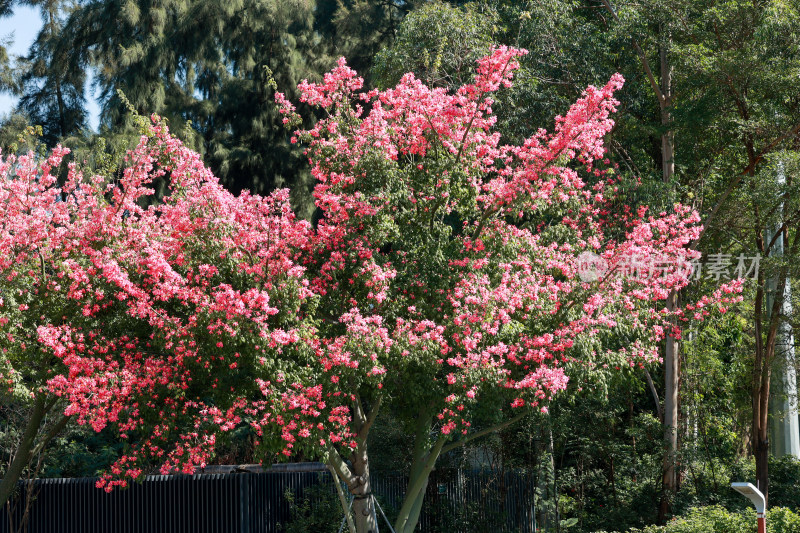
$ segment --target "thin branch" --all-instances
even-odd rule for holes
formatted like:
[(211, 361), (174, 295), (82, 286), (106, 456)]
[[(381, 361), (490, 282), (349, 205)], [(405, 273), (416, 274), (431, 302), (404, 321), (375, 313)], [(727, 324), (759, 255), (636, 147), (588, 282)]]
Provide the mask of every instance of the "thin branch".
[(68, 415), (62, 417), (56, 424), (51, 427), (49, 431), (45, 434), (30, 454), (35, 456), (41, 453), (50, 441), (60, 433), (68, 424), (72, 419), (72, 415)]
[(465, 445), (473, 440), (498, 431), (515, 423), (523, 419), (526, 415), (526, 413), (522, 413), (504, 422), (477, 432), (461, 440), (449, 444), (443, 447), (440, 454), (443, 454)]
[(701, 239), (709, 227), (711, 222), (716, 216), (718, 212), (735, 188), (741, 181), (744, 177), (754, 171), (756, 166), (761, 162), (766, 155), (770, 152), (779, 144), (790, 137), (800, 133), (800, 122), (762, 149), (748, 166), (735, 176), (726, 189), (723, 194), (714, 207), (704, 223), (699, 235), (691, 247), (691, 249), (696, 249)]
[(355, 397), (353, 413), (354, 418), (360, 429), (366, 422), (366, 416), (364, 413), (362, 404), (360, 396), (356, 393)]
[(664, 418), (657, 390), (650, 374), (646, 368), (643, 368), (648, 385), (648, 386), (652, 394), (656, 406), (658, 419), (663, 423)]
[(795, 213), (795, 214), (788, 218), (786, 220), (775, 232), (775, 233), (765, 248), (764, 253), (765, 256), (770, 255), (771, 250), (777, 241), (790, 226), (794, 222), (800, 218), (800, 211)]
[(331, 445), (329, 445), (325, 462), (332, 468), (351, 490), (359, 485), (359, 480), (352, 472), (349, 467), (345, 464), (337, 450)]
[(382, 401), (382, 397), (379, 396), (372, 407), (370, 409), (366, 416), (366, 420), (365, 421), (359, 430), (357, 435), (357, 439), (363, 443), (366, 439), (367, 435), (377, 416), (379, 412)]

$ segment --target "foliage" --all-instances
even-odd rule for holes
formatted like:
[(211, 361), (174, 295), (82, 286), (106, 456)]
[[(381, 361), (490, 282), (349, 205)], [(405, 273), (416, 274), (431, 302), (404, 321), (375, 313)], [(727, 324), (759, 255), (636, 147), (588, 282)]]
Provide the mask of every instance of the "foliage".
[[(9, 90), (9, 88), (13, 88), (15, 81), (13, 73), (11, 69), (10, 60), (6, 47), (10, 44), (5, 40), (7, 36), (2, 36), (2, 40), (0, 40), (0, 92), (4, 92)], [(0, 0), (0, 19), (9, 16), (12, 11), (12, 0)]]
[(53, 147), (58, 140), (81, 134), (86, 125), (86, 104), (84, 90), (86, 82), (86, 73), (74, 51), (61, 40), (63, 27), (73, 7), (73, 2), (45, 1), (30, 1), (30, 5), (39, 6), (44, 24), (27, 55), (19, 60), (16, 67), (19, 71), (17, 92), (20, 96), (19, 109), (26, 114), (32, 124), (40, 125), (43, 129), (43, 139), (47, 146)]
[[(687, 515), (675, 518), (664, 526), (650, 526), (643, 529), (631, 529), (628, 533), (751, 533), (755, 528), (756, 518), (754, 510), (750, 509), (740, 512), (731, 512), (719, 506), (692, 508)], [(786, 533), (797, 531), (800, 526), (800, 516), (786, 508), (775, 507), (767, 511), (767, 532), (772, 533)]]
[(290, 505), (291, 519), (287, 524), (283, 525), (281, 530), (287, 533), (305, 533), (310, 531), (322, 533), (336, 533), (343, 518), (343, 513), (334, 490), (330, 484), (330, 477), (324, 483), (321, 477), (319, 484), (304, 489), (301, 496), (291, 489), (287, 489), (285, 496)]
[[(262, 452), (325, 457), (356, 496), (369, 487), (365, 441), (382, 402), (415, 437), (409, 492), (397, 519), (400, 531), (414, 529), (428, 476), (440, 454), (517, 419), (530, 408), (544, 410), (551, 396), (565, 387), (569, 372), (597, 364), (636, 365), (651, 360), (666, 318), (649, 306), (688, 281), (684, 265), (694, 253), (685, 247), (697, 235), (696, 216), (684, 207), (645, 219), (645, 211), (609, 216), (616, 178), (612, 169), (602, 169), (602, 138), (612, 127), (613, 93), (623, 82), (617, 75), (601, 90), (591, 86), (549, 134), (542, 130), (519, 146), (499, 146), (488, 95), (510, 84), (519, 50), (500, 48), (481, 60), (474, 81), (453, 92), (428, 88), (409, 74), (394, 89), (357, 94), (363, 83), (342, 61), (320, 84), (301, 83), (301, 100), (325, 109), (330, 117), (296, 134), (309, 145), (317, 204), (323, 215), (316, 228), (294, 218), (285, 190), (265, 198), (227, 193), (199, 160), (158, 121), (146, 130), (118, 181), (85, 176), (72, 164), (63, 183), (52, 174), (68, 151), (59, 147), (44, 161), (31, 154), (3, 159), (2, 199), (5, 208), (0, 243), (5, 280), (0, 318), (4, 330), (2, 372), (12, 402), (33, 402), (32, 432), (38, 432), (36, 420), (64, 401), (64, 417), (99, 431), (109, 426), (132, 443), (98, 485), (122, 485), (157, 462), (162, 472), (205, 464), (212, 456), (218, 434), (249, 425), (258, 434)], [(636, 268), (621, 276), (585, 282), (579, 275), (580, 252), (597, 250), (613, 269), (626, 268), (631, 257), (654, 258), (675, 266), (659, 277)], [(699, 304), (730, 300), (738, 285), (732, 283)], [(288, 99), (277, 95), (287, 122), (302, 123)], [(159, 202), (152, 201), (161, 180), (167, 190)], [(696, 307), (695, 319), (708, 313)], [(341, 459), (351, 457), (353, 471)]]
[(391, 46), (383, 49), (377, 54), (372, 70), (375, 84), (383, 89), (395, 85), (405, 73), (410, 72), (429, 86), (444, 86), (452, 89), (470, 81), (475, 62), (488, 53), (495, 42), (493, 38), (497, 16), (491, 9), (471, 3), (458, 8), (439, 1), (429, 3), (411, 12), (399, 27), (396, 39)]

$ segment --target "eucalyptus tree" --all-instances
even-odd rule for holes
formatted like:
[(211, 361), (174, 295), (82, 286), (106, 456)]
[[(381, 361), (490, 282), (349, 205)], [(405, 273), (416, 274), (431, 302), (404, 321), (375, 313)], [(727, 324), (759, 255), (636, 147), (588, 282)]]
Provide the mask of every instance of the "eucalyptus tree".
[[(642, 59), (642, 68), (647, 71), (645, 60), (664, 62), (663, 49), (669, 48), (668, 71), (661, 70), (661, 88), (668, 75), (671, 94), (665, 110), (670, 116), (669, 130), (674, 133), (676, 185), (704, 214), (704, 239), (700, 246), (710, 258), (738, 254), (770, 256), (779, 238), (765, 239), (765, 224), (778, 228), (784, 242), (789, 242), (796, 223), (794, 210), (789, 204), (777, 221), (779, 201), (786, 200), (792, 177), (788, 177), (786, 187), (779, 186), (767, 164), (778, 150), (797, 150), (800, 127), (800, 95), (797, 90), (797, 77), (800, 72), (800, 34), (797, 30), (799, 12), (796, 4), (779, 1), (747, 2), (740, 0), (690, 2), (682, 0), (662, 2), (616, 2), (621, 34), (636, 37), (631, 46)], [(755, 276), (751, 322), (754, 341), (752, 364), (752, 451), (756, 458), (758, 484), (766, 495), (768, 488), (768, 402), (778, 326), (781, 320), (779, 311), (785, 284), (793, 277), (788, 261), (772, 273), (777, 283), (772, 313), (767, 310), (764, 268)], [(647, 76), (653, 86), (656, 69), (650, 67)], [(785, 253), (794, 253), (790, 244)]]

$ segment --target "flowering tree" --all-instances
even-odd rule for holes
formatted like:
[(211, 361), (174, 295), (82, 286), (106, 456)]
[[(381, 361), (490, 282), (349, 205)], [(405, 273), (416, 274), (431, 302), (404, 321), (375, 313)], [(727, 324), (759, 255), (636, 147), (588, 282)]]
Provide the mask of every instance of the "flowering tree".
[[(441, 455), (518, 420), (565, 388), (571, 368), (594, 364), (641, 365), (657, 358), (655, 347), (673, 318), (658, 302), (688, 283), (688, 262), (697, 256), (687, 245), (699, 234), (697, 215), (681, 205), (654, 217), (616, 204), (617, 176), (604, 158), (603, 137), (610, 131), (620, 75), (601, 89), (589, 87), (551, 132), (539, 131), (519, 146), (502, 145), (493, 125), (491, 93), (510, 84), (521, 50), (499, 48), (480, 62), (475, 80), (454, 92), (428, 88), (409, 74), (392, 90), (361, 92), (363, 82), (342, 60), (321, 84), (301, 83), (302, 101), (327, 111), (327, 117), (294, 138), (307, 144), (322, 218), (315, 228), (293, 216), (284, 190), (266, 198), (226, 193), (198, 159), (156, 122), (130, 157), (120, 183), (85, 177), (72, 167), (63, 186), (52, 175), (65, 151), (59, 149), (44, 163), (29, 157), (2, 161), (0, 197), (4, 210), (0, 232), (2, 379), (17, 402), (65, 403), (64, 415), (99, 429), (111, 425), (132, 444), (99, 485), (110, 489), (158, 462), (164, 472), (206, 464), (219, 434), (247, 424), (257, 433), (261, 451), (323, 458), (354, 495), (354, 531), (376, 530), (366, 441), (379, 413), (391, 410), (415, 438), (408, 487), (394, 530), (407, 533), (416, 527), (430, 472)], [(694, 315), (700, 319), (710, 303), (731, 300), (735, 284), (698, 303)], [(149, 201), (156, 180), (167, 180), (168, 194), (155, 204)], [(286, 124), (297, 124), (292, 104), (278, 93)]]
[[(645, 207), (633, 213), (616, 205), (617, 179), (604, 157), (603, 138), (613, 128), (614, 94), (624, 81), (616, 74), (603, 89), (589, 87), (564, 117), (557, 117), (554, 133), (539, 131), (520, 145), (503, 145), (494, 125), (491, 94), (510, 83), (522, 50), (499, 48), (480, 61), (474, 81), (453, 91), (428, 88), (409, 73), (391, 90), (361, 92), (363, 81), (343, 61), (319, 84), (301, 83), (302, 101), (328, 113), (310, 130), (298, 130), (294, 140), (305, 142), (317, 185), (314, 195), (323, 214), (306, 261), (311, 289), (319, 295), (317, 332), (313, 343), (320, 362), (307, 400), (348, 414), (348, 435), (334, 434), (299, 404), (281, 412), (297, 419), (297, 436), (323, 454), (353, 494), (357, 531), (372, 531), (367, 443), (369, 429), (381, 410), (392, 408), (416, 439), (407, 490), (394, 530), (408, 533), (416, 527), (429, 475), (440, 455), (516, 421), (531, 409), (546, 410), (547, 399), (566, 386), (569, 366), (592, 364), (640, 365), (657, 358), (655, 347), (671, 324), (661, 301), (688, 283), (688, 263), (698, 255), (686, 246), (699, 235), (698, 215), (678, 204), (673, 212), (647, 217)], [(692, 315), (701, 318), (709, 301), (730, 300), (738, 282), (699, 302)], [(496, 411), (496, 424), (477, 428), (471, 426), (477, 408)], [(288, 124), (300, 124), (291, 103), (278, 94)], [(577, 271), (588, 264), (598, 267), (582, 277)], [(287, 445), (297, 445), (287, 434)]]
[[(119, 183), (108, 183), (101, 177), (86, 178), (72, 165), (64, 184), (59, 184), (54, 174), (67, 150), (58, 148), (43, 162), (32, 155), (0, 159), (0, 257), (3, 283), (0, 294), (0, 374), (4, 402), (31, 406), (22, 442), (4, 476), (0, 501), (5, 502), (28, 461), (71, 419), (99, 430), (110, 424), (133, 443), (99, 485), (109, 487), (139, 475), (150, 460), (161, 464), (165, 473), (179, 466), (188, 472), (208, 459), (218, 434), (241, 423), (240, 413), (260, 392), (254, 381), (270, 370), (262, 362), (268, 332), (278, 337), (284, 324), (297, 328), (299, 307), (311, 294), (293, 257), (309, 241), (309, 224), (294, 219), (285, 190), (267, 198), (227, 193), (194, 154), (157, 122), (128, 157), (127, 168)], [(63, 413), (52, 431), (42, 431), (45, 416), (59, 404)], [(151, 197), (156, 180), (168, 180), (169, 194), (156, 204)]]

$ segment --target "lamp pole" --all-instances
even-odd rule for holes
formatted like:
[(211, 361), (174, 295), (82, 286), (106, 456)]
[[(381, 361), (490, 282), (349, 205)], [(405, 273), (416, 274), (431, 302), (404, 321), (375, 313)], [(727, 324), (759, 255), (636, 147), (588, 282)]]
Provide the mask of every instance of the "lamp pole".
[(756, 509), (757, 515), (757, 528), (758, 533), (766, 533), (765, 514), (766, 503), (763, 495), (757, 487), (750, 483), (740, 482), (735, 482), (731, 484), (732, 488), (749, 499)]

